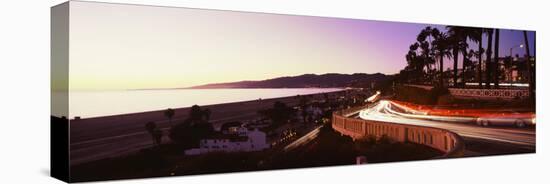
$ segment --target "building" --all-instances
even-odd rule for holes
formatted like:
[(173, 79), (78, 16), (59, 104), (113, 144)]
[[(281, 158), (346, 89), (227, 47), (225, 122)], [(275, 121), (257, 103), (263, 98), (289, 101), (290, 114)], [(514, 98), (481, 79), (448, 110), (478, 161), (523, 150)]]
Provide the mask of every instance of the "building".
[[(529, 73), (527, 67), (527, 57), (520, 57), (516, 55), (515, 57), (498, 57), (499, 82), (504, 83), (527, 83)], [(478, 76), (479, 70), (478, 72), (477, 62), (474, 62), (467, 71), (466, 76), (467, 78), (466, 82), (471, 83), (476, 83), (479, 81)], [(483, 60), (481, 70), (482, 68), (482, 75), (483, 81), (486, 81), (487, 65), (486, 67), (487, 62)], [(534, 62), (534, 57), (531, 57), (531, 62)]]
[(250, 130), (243, 127), (239, 127), (235, 134), (221, 134), (215, 135), (209, 138), (201, 140), (199, 148), (194, 148), (185, 150), (185, 155), (196, 155), (215, 152), (244, 152), (261, 151), (265, 149), (269, 148), (270, 145), (266, 143), (266, 134), (258, 129)]
[[(507, 82), (522, 82), (526, 83), (527, 81), (528, 76), (527, 63), (527, 58), (525, 57), (517, 57), (517, 56), (512, 58), (510, 61), (510, 57), (503, 57), (499, 58), (499, 62), (500, 70), (504, 72), (503, 80)], [(533, 62), (534, 58), (531, 58), (531, 62)]]
[(246, 127), (244, 127), (243, 123), (236, 121), (237, 122), (232, 122), (224, 123), (221, 127), (220, 131), (224, 134), (228, 134), (230, 135), (232, 134), (236, 134), (240, 136), (246, 136), (246, 132), (248, 131)]

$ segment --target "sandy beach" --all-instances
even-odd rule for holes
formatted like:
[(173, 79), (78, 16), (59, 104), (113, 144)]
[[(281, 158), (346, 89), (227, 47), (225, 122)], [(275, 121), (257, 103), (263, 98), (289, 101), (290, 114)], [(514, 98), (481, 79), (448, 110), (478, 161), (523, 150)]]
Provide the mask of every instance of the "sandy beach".
[[(153, 145), (150, 135), (145, 130), (144, 125), (148, 122), (152, 121), (165, 131), (162, 142), (169, 141), (167, 134), (169, 127), (169, 121), (164, 115), (162, 110), (158, 111), (153, 111), (127, 114), (92, 118), (80, 119), (70, 121), (70, 154), (71, 165), (74, 165), (105, 158), (114, 157), (134, 152), (143, 148)], [(258, 117), (258, 110), (270, 108), (275, 101), (280, 101), (290, 106), (296, 105), (299, 99), (294, 96), (290, 97), (286, 97), (239, 102), (202, 106), (200, 108), (208, 108), (212, 111), (210, 121), (217, 130), (224, 123), (231, 121), (251, 119)], [(190, 107), (183, 108), (174, 108), (175, 112), (172, 123), (179, 123), (187, 118)], [(322, 94), (307, 95), (316, 98), (323, 98)]]

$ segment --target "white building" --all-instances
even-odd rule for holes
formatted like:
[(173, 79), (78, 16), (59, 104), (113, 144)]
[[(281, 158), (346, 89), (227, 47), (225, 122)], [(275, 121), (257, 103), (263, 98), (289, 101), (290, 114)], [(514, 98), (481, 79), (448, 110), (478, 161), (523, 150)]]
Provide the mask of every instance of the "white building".
[(200, 140), (200, 148), (194, 148), (185, 150), (185, 155), (196, 155), (213, 152), (243, 152), (260, 151), (269, 148), (269, 144), (266, 143), (266, 134), (256, 129), (251, 131), (247, 129), (239, 129), (238, 134), (222, 134), (211, 138)]

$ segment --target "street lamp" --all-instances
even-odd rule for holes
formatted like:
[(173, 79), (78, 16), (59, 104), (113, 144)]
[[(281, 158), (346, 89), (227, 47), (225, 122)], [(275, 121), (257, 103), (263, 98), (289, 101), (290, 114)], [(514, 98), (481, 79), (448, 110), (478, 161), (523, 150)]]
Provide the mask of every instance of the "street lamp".
[(525, 46), (522, 44), (518, 45), (517, 45), (510, 48), (510, 56), (512, 59), (513, 55), (512, 56), (513, 53), (512, 52), (514, 48), (522, 48)]

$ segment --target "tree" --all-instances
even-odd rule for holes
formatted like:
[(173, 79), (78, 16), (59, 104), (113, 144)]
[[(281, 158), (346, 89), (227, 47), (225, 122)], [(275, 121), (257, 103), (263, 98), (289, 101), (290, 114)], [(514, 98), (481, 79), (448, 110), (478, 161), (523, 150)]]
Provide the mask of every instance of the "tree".
[[(466, 80), (466, 68), (472, 63), (470, 59), (473, 55), (473, 50), (468, 50), (469, 46), (468, 41), (471, 41), (478, 44), (479, 48), (478, 49), (478, 63), (481, 63), (482, 59), (482, 55), (483, 49), (481, 44), (482, 38), (482, 28), (467, 27), (457, 26), (447, 26), (449, 34), (452, 39), (453, 48), (453, 52), (454, 68), (453, 66), (454, 74), (454, 81), (456, 82), (458, 77), (457, 74), (458, 70), (456, 69), (458, 64), (458, 54), (461, 54), (463, 56), (462, 65), (462, 81), (465, 82)], [(479, 76), (481, 76), (481, 65), (478, 65), (479, 72)], [(481, 87), (481, 80), (479, 84)]]
[(307, 119), (308, 114), (309, 115), (306, 109), (307, 109), (308, 101), (309, 100), (305, 97), (301, 97), (299, 101), (300, 106), (301, 110), (301, 114), (303, 119), (303, 122), (306, 123)]
[[(417, 37), (417, 44), (420, 49), (420, 53), (417, 59), (423, 61), (422, 64), (422, 69), (423, 71), (425, 66), (426, 70), (426, 74), (427, 74), (429, 78), (432, 78), (431, 74), (433, 73), (432, 70), (431, 66), (435, 64), (434, 54), (433, 51), (432, 46), (433, 48), (432, 41), (432, 35), (433, 29), (429, 26), (428, 26), (422, 30), (421, 31)], [(411, 66), (410, 70), (411, 69), (416, 71), (415, 66)]]
[(202, 110), (200, 106), (194, 105), (189, 109), (189, 114), (187, 119), (171, 128), (169, 137), (177, 144), (184, 148), (190, 148), (198, 146), (200, 140), (214, 133), (214, 129), (212, 125), (208, 121), (212, 112), (208, 109)]
[(490, 88), (491, 82), (491, 71), (492, 61), (491, 57), (492, 53), (493, 32), (493, 29), (486, 29), (487, 34), (488, 38), (487, 48), (486, 57), (486, 64), (485, 68), (486, 74), (486, 88)]
[(185, 121), (191, 124), (208, 123), (208, 122), (210, 119), (211, 114), (211, 110), (207, 108), (203, 110), (202, 110), (200, 106), (196, 105), (193, 105), (190, 109), (188, 119)]
[(476, 28), (474, 34), (476, 33), (479, 35), (476, 38), (478, 45), (478, 77), (478, 84), (479, 88), (482, 88), (482, 56), (484, 51), (482, 46), (482, 42), (483, 34), (484, 33), (483, 28)]
[(153, 132), (153, 136), (154, 140), (158, 146), (160, 146), (162, 141), (162, 136), (163, 134), (161, 130), (157, 129)]
[(162, 132), (163, 131), (159, 130), (154, 122), (149, 122), (147, 123), (146, 123), (145, 127), (147, 131), (151, 136), (153, 141), (156, 145), (160, 145), (161, 144)]
[[(468, 46), (467, 44), (463, 51), (463, 56), (469, 56), (463, 58), (463, 70), (468, 66), (472, 67), (471, 66), (472, 62), (470, 58), (477, 54), (478, 58), (478, 63), (481, 63), (482, 54), (483, 50), (481, 43), (482, 35), (482, 29), (480, 28), (469, 27), (465, 27), (464, 34), (464, 41), (466, 44), (468, 39), (469, 40), (473, 42), (478, 44), (478, 53), (476, 53), (472, 50), (468, 51)], [(463, 77), (463, 81), (465, 82), (466, 80), (466, 76), (464, 72)], [(479, 69), (481, 69), (481, 65), (480, 64)], [(481, 76), (481, 73), (478, 74)], [(481, 85), (481, 82), (478, 84)]]
[(528, 75), (529, 91), (529, 97), (530, 101), (534, 106), (535, 102), (534, 85), (535, 85), (534, 74), (534, 69), (532, 68), (531, 59), (529, 46), (529, 42), (528, 38), (527, 31), (523, 31), (525, 45), (526, 53), (526, 58), (527, 56), (526, 63), (527, 71)]
[(440, 74), (439, 81), (439, 85), (442, 86), (444, 85), (443, 80), (444, 74), (443, 65), (443, 61), (445, 57), (449, 58), (451, 54), (449, 51), (449, 42), (448, 35), (442, 32), (441, 32), (436, 28), (435, 27), (432, 31), (432, 36), (434, 37), (433, 46), (433, 50), (435, 51), (435, 55), (439, 57), (439, 68)]
[(495, 31), (495, 38), (494, 55), (494, 59), (495, 61), (493, 63), (494, 79), (495, 88), (499, 88), (499, 80), (500, 76), (499, 67), (499, 35), (500, 31), (501, 30), (497, 29)]
[(210, 135), (214, 134), (214, 130), (213, 126), (209, 123), (199, 123), (195, 124), (185, 123), (180, 123), (171, 128), (170, 133), (170, 139), (174, 142), (181, 147), (186, 149), (189, 148), (198, 147), (200, 140), (205, 138)]
[(169, 108), (164, 111), (164, 116), (168, 118), (169, 120), (169, 122), (170, 126), (174, 126), (172, 124), (172, 119), (175, 114), (175, 111), (173, 109)]
[(475, 75), (472, 73), (474, 70), (473, 62), (471, 58), (478, 53), (471, 49), (467, 52), (463, 54), (465, 54), (463, 60), (463, 81), (466, 82), (468, 77), (472, 78), (471, 77)]
[(417, 55), (417, 50), (419, 47), (419, 43), (414, 43), (409, 47), (409, 51), (405, 57), (407, 61), (408, 67), (406, 71), (410, 73), (413, 80), (413, 81), (418, 82), (423, 82), (424, 78), (424, 68), (428, 65), (429, 65), (423, 55)]
[(269, 119), (271, 119), (273, 123), (272, 127), (273, 126), (277, 127), (277, 126), (281, 125), (292, 118), (295, 114), (295, 112), (293, 108), (287, 106), (286, 104), (279, 101), (276, 101), (273, 106), (273, 107), (269, 109), (261, 110), (258, 113)]
[[(447, 26), (449, 36), (448, 39), (450, 46), (451, 44), (453, 59), (453, 86), (457, 87), (458, 75), (458, 61), (459, 53), (463, 55), (463, 58), (467, 55), (467, 50), (468, 46), (467, 41), (468, 36), (467, 34), (468, 28), (459, 26)], [(463, 70), (464, 68), (464, 62), (465, 60), (463, 59)]]
[(203, 117), (206, 122), (208, 122), (210, 119), (211, 114), (211, 110), (209, 108), (205, 108), (207, 109), (204, 109), (202, 115), (203, 113)]

